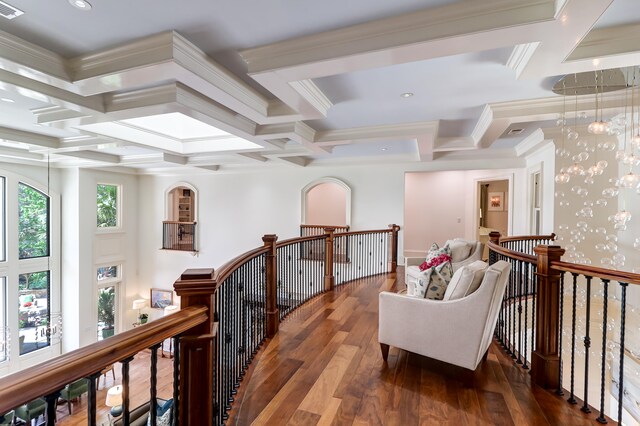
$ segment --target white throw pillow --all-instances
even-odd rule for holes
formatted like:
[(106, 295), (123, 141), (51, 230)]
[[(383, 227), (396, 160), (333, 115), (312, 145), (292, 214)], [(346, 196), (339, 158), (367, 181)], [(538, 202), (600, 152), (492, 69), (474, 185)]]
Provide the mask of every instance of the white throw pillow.
[(469, 257), (470, 253), (469, 245), (466, 241), (462, 240), (450, 240), (445, 244), (448, 245), (451, 252), (452, 262), (455, 263), (460, 262), (464, 260)]
[(456, 300), (467, 296), (477, 290), (481, 283), (488, 265), (482, 261), (476, 261), (459, 269), (455, 272), (446, 290), (443, 300)]

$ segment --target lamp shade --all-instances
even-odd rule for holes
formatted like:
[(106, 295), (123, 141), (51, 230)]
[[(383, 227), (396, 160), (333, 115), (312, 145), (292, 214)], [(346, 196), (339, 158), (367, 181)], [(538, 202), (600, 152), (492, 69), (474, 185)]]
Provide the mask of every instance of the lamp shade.
[(107, 393), (105, 405), (109, 407), (114, 407), (119, 406), (123, 404), (122, 393), (122, 385), (118, 385), (110, 388)]
[(133, 304), (132, 309), (141, 309), (145, 307), (147, 302), (146, 299), (137, 299), (133, 301)]
[(178, 306), (174, 305), (169, 305), (165, 307), (163, 312), (163, 316), (168, 316), (168, 315), (176, 313), (179, 309)]

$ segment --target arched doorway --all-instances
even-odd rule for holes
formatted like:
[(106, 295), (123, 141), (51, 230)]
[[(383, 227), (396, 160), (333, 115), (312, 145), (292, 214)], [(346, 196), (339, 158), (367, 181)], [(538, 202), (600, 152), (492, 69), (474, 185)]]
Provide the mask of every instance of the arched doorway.
[(163, 249), (189, 251), (196, 251), (197, 198), (197, 191), (192, 185), (185, 183), (179, 183), (169, 188), (165, 194), (165, 219), (163, 222)]

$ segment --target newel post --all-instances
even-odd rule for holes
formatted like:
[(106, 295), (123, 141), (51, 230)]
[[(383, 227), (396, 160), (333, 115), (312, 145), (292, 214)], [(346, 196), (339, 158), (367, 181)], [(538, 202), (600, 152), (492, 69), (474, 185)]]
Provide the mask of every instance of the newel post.
[(277, 305), (277, 249), (276, 247), (277, 235), (271, 234), (263, 235), (264, 246), (270, 249), (267, 253), (265, 262), (266, 266), (266, 302), (267, 324), (267, 336), (270, 338), (274, 336), (278, 332), (279, 326), (279, 311)]
[[(496, 231), (491, 231), (489, 234), (489, 238), (490, 242), (496, 245), (500, 245), (500, 239), (501, 235), (500, 232)], [(495, 263), (498, 259), (496, 253), (490, 250), (488, 251), (489, 255), (489, 263), (491, 264)]]
[(536, 348), (531, 357), (531, 373), (534, 383), (546, 388), (559, 388), (559, 370), (560, 366), (558, 337), (560, 289), (559, 284), (561, 271), (551, 269), (551, 262), (560, 260), (565, 251), (559, 246), (540, 245), (534, 249), (537, 259), (537, 268), (538, 288), (536, 308), (536, 325), (535, 334)]
[(180, 338), (179, 351), (180, 362), (179, 381), (179, 412), (180, 424), (213, 424), (213, 375), (215, 360), (214, 342), (218, 325), (214, 318), (215, 306), (214, 296), (216, 285), (213, 269), (187, 269), (174, 284), (174, 288), (180, 299), (181, 308), (196, 306), (204, 306), (208, 308), (209, 320), (183, 333)]
[(325, 227), (324, 231), (328, 236), (325, 241), (325, 258), (324, 285), (325, 291), (333, 290), (335, 284), (334, 269), (334, 240), (335, 228), (331, 227)]
[(401, 227), (395, 224), (388, 225), (391, 230), (391, 240), (390, 244), (391, 254), (390, 259), (391, 257), (390, 264), (390, 272), (393, 273), (397, 271), (398, 257), (398, 233)]

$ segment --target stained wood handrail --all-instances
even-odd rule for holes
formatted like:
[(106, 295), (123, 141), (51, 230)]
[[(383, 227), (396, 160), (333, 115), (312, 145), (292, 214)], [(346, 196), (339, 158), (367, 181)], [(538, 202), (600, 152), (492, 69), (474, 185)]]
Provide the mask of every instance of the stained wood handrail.
[(501, 243), (505, 242), (520, 241), (545, 240), (555, 240), (556, 234), (552, 233), (549, 235), (542, 235), (520, 236), (514, 236), (500, 237), (500, 241)]
[(0, 389), (0, 413), (6, 412), (36, 398), (52, 393), (61, 389), (66, 385), (77, 380), (99, 372), (102, 368), (130, 357), (143, 350), (160, 343), (166, 339), (184, 332), (208, 320), (207, 307), (200, 306), (184, 308), (172, 315), (167, 316), (93, 344), (72, 351), (37, 365), (2, 378), (2, 385)]
[(259, 256), (268, 253), (269, 249), (265, 247), (259, 247), (252, 250), (250, 250), (234, 258), (226, 263), (216, 270), (215, 275), (216, 289), (220, 287), (220, 286), (224, 281), (227, 278), (237, 269), (242, 265)]
[(376, 234), (385, 233), (389, 233), (389, 234), (393, 233), (393, 229), (388, 228), (386, 229), (373, 230), (361, 231), (352, 231), (336, 234), (335, 237), (352, 236), (359, 235)]
[(174, 224), (189, 225), (193, 225), (197, 224), (197, 222), (193, 222), (175, 221), (164, 221), (161, 223), (166, 224)]
[(320, 229), (328, 228), (343, 229), (347, 229), (347, 231), (350, 227), (349, 226), (331, 225), (313, 225), (301, 224), (300, 227), (303, 228), (322, 228)]
[(513, 259), (514, 259), (526, 262), (530, 264), (537, 264), (537, 257), (533, 255), (530, 255), (516, 251), (508, 249), (491, 241), (490, 240), (487, 244), (490, 250)]
[(604, 279), (621, 282), (634, 285), (640, 285), (640, 274), (630, 272), (614, 270), (603, 268), (586, 265), (575, 264), (573, 263), (561, 261), (551, 261), (551, 267), (556, 270)]
[(301, 237), (297, 237), (277, 242), (275, 247), (281, 247), (290, 245), (298, 243), (307, 242), (326, 239), (328, 236), (328, 234), (324, 234)]

